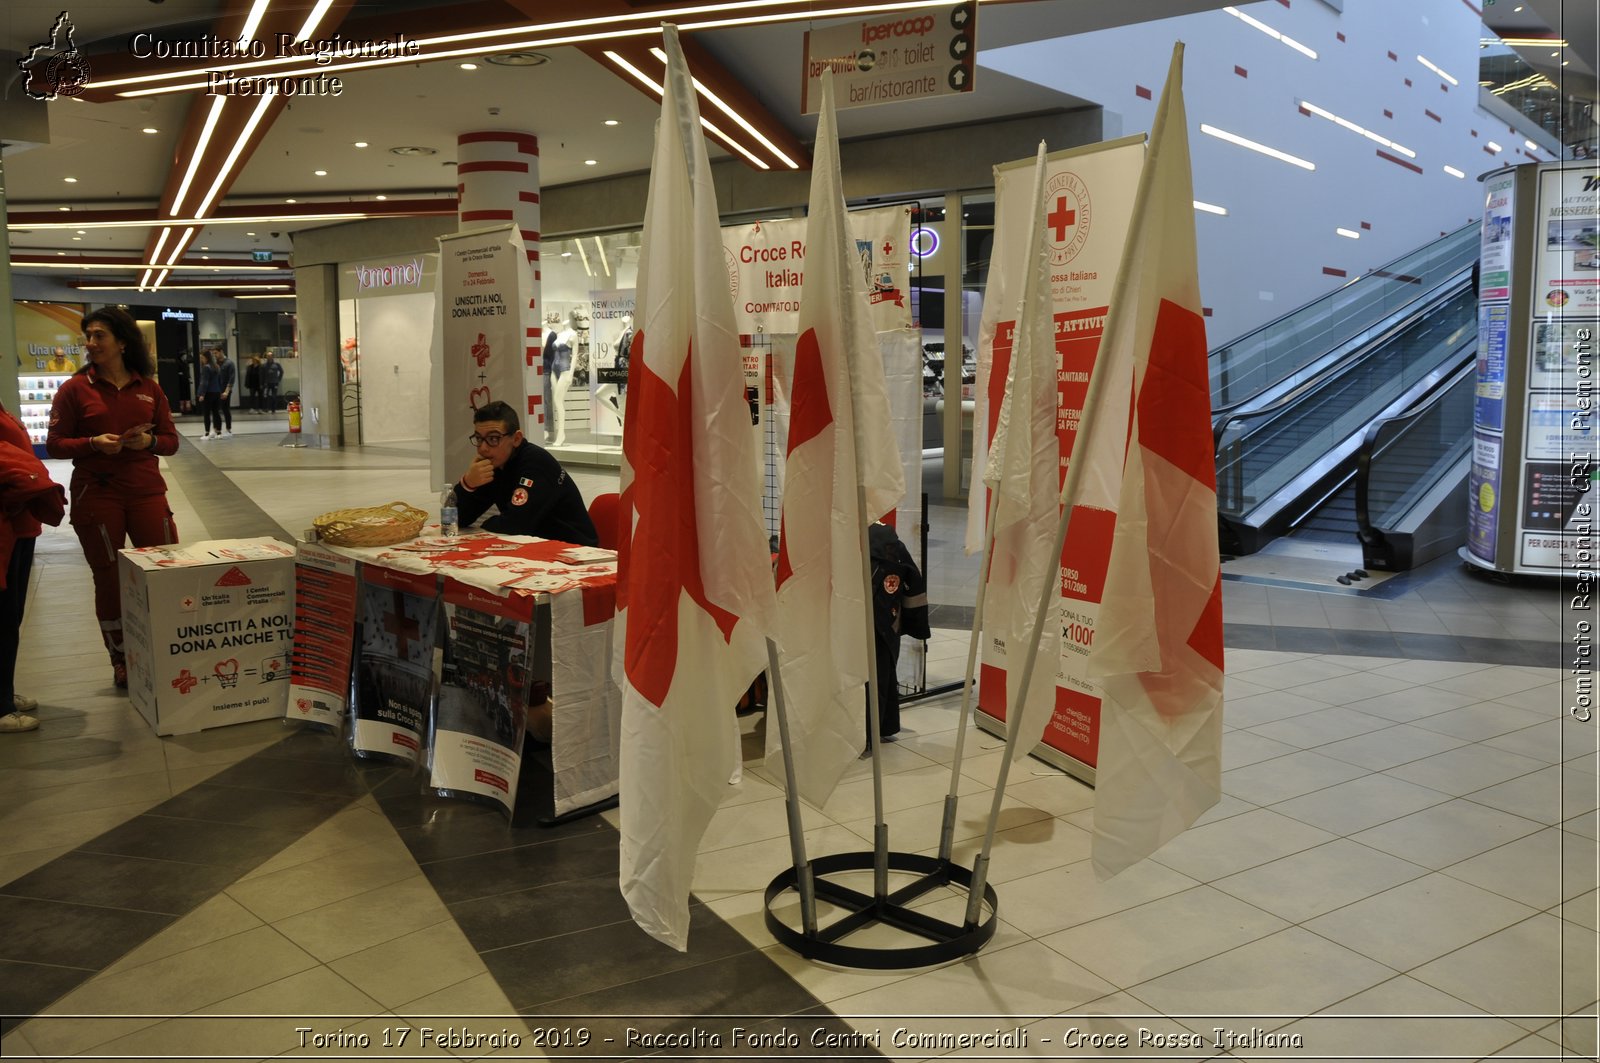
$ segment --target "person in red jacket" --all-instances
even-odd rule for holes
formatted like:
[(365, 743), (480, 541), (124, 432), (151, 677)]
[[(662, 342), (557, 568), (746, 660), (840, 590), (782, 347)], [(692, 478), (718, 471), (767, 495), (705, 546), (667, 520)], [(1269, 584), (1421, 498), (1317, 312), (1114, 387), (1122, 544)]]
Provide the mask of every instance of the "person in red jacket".
[(35, 540), (41, 531), (41, 521), (58, 526), (64, 514), (65, 493), (50, 478), (44, 466), (35, 455), (26, 428), (11, 413), (0, 406), (0, 733), (15, 733), (35, 730), (40, 725), (33, 713), (38, 703), (15, 692), (15, 670), (22, 620), (33, 560)]
[(156, 456), (174, 454), (179, 444), (166, 396), (154, 378), (154, 361), (133, 317), (118, 306), (89, 312), (82, 320), (88, 364), (61, 386), (54, 396), (46, 444), (48, 455), (75, 463), (70, 483), (70, 518), (93, 574), (96, 612), (113, 667), (116, 686), (126, 689), (127, 679), (123, 642), (117, 556), (127, 539), (139, 548), (176, 543), (177, 535)]

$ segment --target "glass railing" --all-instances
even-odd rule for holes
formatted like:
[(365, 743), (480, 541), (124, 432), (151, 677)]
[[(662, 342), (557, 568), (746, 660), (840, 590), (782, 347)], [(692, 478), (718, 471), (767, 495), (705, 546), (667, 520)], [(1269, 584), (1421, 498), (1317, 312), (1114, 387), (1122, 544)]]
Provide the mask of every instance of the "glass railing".
[(1477, 341), (1476, 295), (1463, 273), (1453, 295), (1397, 328), (1367, 351), (1268, 408), (1228, 418), (1218, 433), (1217, 478), (1219, 512), (1230, 518), (1240, 519), (1321, 460), (1409, 390)]
[(1357, 516), (1362, 529), (1390, 530), (1397, 528), (1411, 509), (1447, 471), (1456, 466), (1471, 446), (1476, 372), (1466, 370), (1418, 411), (1380, 422), (1370, 428), (1359, 465), (1357, 484)]
[(1473, 262), (1479, 254), (1479, 222), (1474, 222), (1375, 270), (1210, 353), (1209, 364), (1213, 410), (1220, 414), (1342, 347), (1351, 351), (1394, 315)]

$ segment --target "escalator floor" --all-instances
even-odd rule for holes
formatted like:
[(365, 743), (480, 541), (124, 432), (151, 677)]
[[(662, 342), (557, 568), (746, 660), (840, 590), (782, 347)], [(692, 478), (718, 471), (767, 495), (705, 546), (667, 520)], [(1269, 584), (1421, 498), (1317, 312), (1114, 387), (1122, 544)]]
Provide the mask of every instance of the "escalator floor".
[(1349, 542), (1323, 542), (1299, 536), (1278, 538), (1256, 553), (1224, 561), (1221, 567), (1223, 579), (1357, 596), (1372, 592), (1397, 573), (1371, 571), (1368, 577), (1346, 586), (1337, 582), (1337, 578), (1361, 567), (1362, 555), (1359, 544), (1351, 537)]

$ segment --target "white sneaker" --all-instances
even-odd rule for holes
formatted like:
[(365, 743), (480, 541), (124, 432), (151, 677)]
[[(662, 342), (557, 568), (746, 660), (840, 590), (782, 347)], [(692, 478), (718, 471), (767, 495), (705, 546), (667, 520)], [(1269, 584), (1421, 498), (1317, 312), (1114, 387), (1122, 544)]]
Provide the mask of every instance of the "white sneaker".
[(38, 702), (34, 699), (28, 698), (18, 694), (14, 694), (13, 701), (14, 710), (18, 713), (32, 713), (38, 709)]
[(197, 438), (203, 441), (210, 440), (213, 436), (208, 432)]
[(222, 438), (232, 438), (233, 434), (231, 430), (225, 430), (221, 435)]
[(17, 712), (6, 715), (0, 717), (0, 733), (17, 733), (35, 730), (39, 727), (39, 721), (33, 716)]

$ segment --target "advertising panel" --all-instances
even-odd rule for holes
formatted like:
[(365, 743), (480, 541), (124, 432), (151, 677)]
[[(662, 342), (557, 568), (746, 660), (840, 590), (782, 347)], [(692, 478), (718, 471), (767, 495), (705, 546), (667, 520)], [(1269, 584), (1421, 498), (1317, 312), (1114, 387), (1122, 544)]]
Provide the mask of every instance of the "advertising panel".
[(184, 734), (224, 725), (283, 716), (289, 676), (288, 660), (292, 637), (293, 550), (272, 538), (209, 541), (120, 551), (119, 561), (130, 700), (159, 735)]
[(355, 676), (352, 747), (357, 754), (390, 758), (416, 764), (432, 711), (434, 694), (434, 655), (437, 642), (437, 581), (434, 575), (418, 576), (367, 565), (362, 569), (360, 637)]
[(1510, 310), (1509, 303), (1479, 304), (1477, 379), (1475, 391), (1474, 424), (1477, 428), (1498, 432), (1503, 431)]
[(1467, 546), (1472, 555), (1492, 564), (1496, 556), (1496, 539), (1499, 523), (1500, 501), (1500, 475), (1503, 447), (1501, 437), (1481, 432), (1475, 432), (1472, 464), (1469, 481)]
[(358, 586), (358, 562), (314, 544), (302, 542), (295, 557), (295, 636), (290, 658), (290, 684), (285, 716), (338, 729), (348, 705)]
[(1513, 240), (1513, 219), (1515, 172), (1508, 171), (1485, 179), (1485, 205), (1480, 241), (1479, 299), (1484, 300), (1508, 300), (1510, 292)]
[(1592, 169), (1550, 169), (1539, 174), (1539, 209), (1535, 234), (1535, 266), (1534, 314), (1551, 312), (1558, 316), (1582, 315), (1592, 316), (1600, 312), (1600, 192)]

